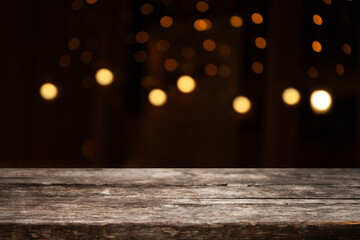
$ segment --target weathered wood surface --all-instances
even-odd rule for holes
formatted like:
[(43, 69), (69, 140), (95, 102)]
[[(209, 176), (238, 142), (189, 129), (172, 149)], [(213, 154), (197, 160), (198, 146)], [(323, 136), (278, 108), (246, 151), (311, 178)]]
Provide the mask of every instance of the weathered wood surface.
[(7, 239), (232, 239), (360, 239), (360, 169), (0, 169), (0, 239)]

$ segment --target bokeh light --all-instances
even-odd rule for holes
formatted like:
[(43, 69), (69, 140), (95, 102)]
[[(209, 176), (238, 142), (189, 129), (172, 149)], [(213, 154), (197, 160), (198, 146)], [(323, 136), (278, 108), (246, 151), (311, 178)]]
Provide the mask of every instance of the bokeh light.
[(209, 63), (210, 64), (206, 64), (205, 69), (205, 73), (209, 76), (215, 76), (217, 74), (218, 70), (217, 66), (215, 64)]
[(164, 68), (168, 71), (172, 71), (176, 70), (176, 69), (178, 65), (178, 64), (176, 60), (172, 58), (169, 58), (165, 60), (164, 63)]
[(167, 96), (165, 92), (163, 90), (159, 89), (154, 89), (152, 90), (151, 90), (148, 96), (148, 99), (151, 104), (155, 106), (161, 106), (165, 104), (167, 100)]
[(229, 46), (225, 44), (221, 45), (219, 48), (219, 52), (221, 56), (226, 57), (230, 56), (231, 54), (231, 50), (230, 46)]
[(154, 8), (153, 5), (149, 4), (150, 3), (146, 3), (142, 5), (140, 9), (140, 12), (144, 15), (150, 15), (153, 11)]
[(61, 68), (65, 68), (69, 66), (71, 62), (71, 59), (69, 55), (64, 55), (60, 57), (59, 61), (59, 65)]
[(227, 65), (221, 65), (219, 68), (219, 75), (224, 78), (229, 77), (231, 74), (231, 68)]
[(216, 46), (215, 42), (213, 40), (209, 39), (205, 40), (203, 43), (203, 47), (206, 51), (210, 52), (215, 50)]
[(169, 16), (165, 16), (161, 18), (160, 21), (160, 25), (165, 28), (168, 28), (172, 26), (173, 24), (173, 19)]
[(89, 4), (93, 4), (97, 3), (98, 0), (87, 0), (85, 1)]
[(258, 24), (262, 24), (263, 22), (263, 18), (261, 14), (257, 13), (253, 13), (251, 17), (251, 18), (253, 22), (253, 23)]
[(255, 40), (255, 44), (257, 48), (262, 49), (266, 48), (267, 43), (266, 40), (262, 37), (257, 37)]
[(261, 62), (257, 61), (255, 61), (254, 63), (253, 61), (252, 68), (253, 72), (257, 74), (261, 74), (263, 71), (263, 64)]
[(350, 55), (352, 50), (350, 45), (348, 44), (344, 44), (343, 46), (343, 50), (345, 54)]
[(322, 25), (323, 21), (321, 16), (316, 14), (314, 15), (313, 16), (313, 22), (317, 25), (319, 26)]
[(142, 44), (147, 42), (149, 39), (149, 34), (147, 32), (143, 31), (142, 31), (136, 34), (136, 40), (138, 43), (142, 43)]
[(40, 88), (40, 94), (42, 98), (48, 101), (52, 100), (56, 98), (58, 94), (58, 90), (56, 86), (54, 84), (50, 83), (44, 83)]
[(144, 62), (148, 59), (148, 55), (147, 52), (146, 52), (142, 50), (138, 51), (137, 51), (134, 56), (135, 61), (140, 62), (138, 63), (142, 63)]
[(194, 52), (193, 48), (189, 47), (185, 47), (184, 49), (183, 47), (182, 54), (185, 59), (191, 59), (195, 56), (195, 52)]
[(251, 107), (251, 102), (247, 97), (243, 96), (239, 96), (234, 99), (232, 104), (233, 106), (233, 108), (237, 113), (244, 114), (250, 111)]
[(336, 67), (336, 71), (338, 75), (343, 75), (345, 70), (343, 65), (341, 64), (337, 64)]
[(71, 50), (75, 50), (79, 48), (80, 46), (80, 39), (76, 37), (75, 37), (71, 39), (70, 38), (68, 45), (69, 49)]
[(208, 3), (207, 3), (203, 1), (200, 1), (196, 3), (196, 8), (199, 12), (203, 13), (209, 10), (209, 6)]
[(98, 70), (95, 75), (95, 80), (96, 78), (97, 83), (103, 86), (107, 86), (111, 84), (112, 83), (114, 79), (114, 75), (110, 70), (105, 68), (102, 68)]
[(300, 93), (297, 89), (293, 88), (287, 88), (283, 91), (282, 96), (282, 98), (285, 104), (286, 103), (288, 105), (294, 105), (298, 104), (301, 98), (301, 94)]
[(89, 63), (92, 59), (92, 53), (89, 51), (86, 51), (82, 52), (82, 53), (80, 57), (81, 62), (85, 64)]
[(328, 5), (331, 5), (332, 4), (332, 0), (323, 0), (324, 3)]
[(168, 50), (170, 46), (169, 42), (166, 40), (159, 40), (158, 42), (157, 40), (156, 46), (157, 50), (161, 52), (164, 52)]
[(312, 46), (312, 47), (315, 52), (320, 53), (322, 50), (322, 44), (321, 46), (320, 42), (316, 41), (313, 41)]
[(318, 77), (318, 70), (314, 67), (310, 67), (308, 70), (308, 74), (310, 78), (314, 79)]
[(312, 110), (316, 113), (323, 114), (328, 112), (332, 104), (332, 99), (331, 94), (324, 90), (316, 90), (311, 94), (310, 101)]
[(197, 31), (201, 31), (210, 30), (212, 26), (212, 22), (208, 19), (199, 19), (195, 20), (193, 25), (194, 27)]
[(243, 25), (243, 21), (241, 17), (237, 16), (232, 16), (229, 21), (232, 26), (236, 28), (238, 28), (242, 26)]
[(194, 91), (196, 87), (196, 83), (194, 79), (190, 76), (186, 75), (182, 75), (184, 76), (179, 77), (177, 81), (177, 86), (180, 91), (184, 93), (189, 93)]

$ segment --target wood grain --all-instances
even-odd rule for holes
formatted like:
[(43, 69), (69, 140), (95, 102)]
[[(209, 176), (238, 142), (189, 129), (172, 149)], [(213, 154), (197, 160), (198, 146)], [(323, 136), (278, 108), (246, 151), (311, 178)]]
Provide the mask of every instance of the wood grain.
[(0, 169), (0, 239), (151, 239), (301, 239), (360, 239), (360, 169), (355, 169)]

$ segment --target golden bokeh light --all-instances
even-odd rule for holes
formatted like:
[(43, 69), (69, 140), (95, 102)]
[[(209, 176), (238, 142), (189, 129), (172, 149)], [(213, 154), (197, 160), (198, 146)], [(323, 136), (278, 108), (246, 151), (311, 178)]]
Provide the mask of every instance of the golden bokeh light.
[(323, 0), (324, 3), (328, 5), (331, 5), (332, 4), (332, 0)]
[(44, 83), (40, 88), (40, 94), (42, 98), (48, 101), (52, 100), (56, 98), (58, 94), (58, 90), (56, 86), (54, 84), (50, 83)]
[(336, 67), (336, 71), (338, 75), (343, 75), (344, 73), (344, 66), (341, 64), (337, 64)]
[(262, 49), (266, 48), (267, 43), (266, 40), (262, 37), (257, 37), (255, 40), (255, 44), (257, 48)]
[(318, 70), (314, 67), (310, 67), (308, 70), (308, 74), (310, 78), (314, 79), (318, 77)]
[(154, 8), (153, 5), (149, 4), (150, 3), (146, 3), (142, 5), (140, 9), (140, 12), (144, 15), (150, 15), (153, 11)]
[(85, 1), (89, 4), (94, 4), (99, 0), (87, 0)]
[(147, 32), (143, 31), (142, 31), (136, 34), (136, 40), (138, 43), (142, 43), (142, 44), (147, 42), (149, 39), (149, 34)]
[(195, 56), (195, 52), (194, 52), (193, 48), (189, 47), (185, 47), (184, 49), (183, 47), (182, 54), (185, 59), (191, 59)]
[(312, 43), (312, 47), (315, 52), (320, 53), (322, 50), (322, 45), (319, 43), (321, 42), (315, 41)]
[(96, 72), (95, 77), (96, 80), (99, 85), (106, 86), (110, 85), (113, 81), (114, 79), (114, 75), (110, 70), (105, 68), (101, 68)]
[(332, 104), (332, 98), (329, 92), (328, 92), (324, 90), (317, 90), (313, 92), (310, 97), (310, 101), (312, 110), (316, 113), (323, 114), (328, 112), (329, 111)]
[(80, 57), (81, 62), (85, 64), (89, 63), (92, 59), (92, 53), (89, 51), (86, 51), (82, 52), (82, 53)]
[(258, 24), (262, 24), (263, 22), (263, 18), (261, 14), (257, 13), (253, 13), (251, 17), (251, 18), (253, 22), (253, 23)]
[(168, 50), (170, 46), (169, 42), (166, 40), (161, 40), (157, 41), (156, 45), (156, 49), (161, 52), (164, 52)]
[(150, 76), (144, 76), (146, 77), (142, 78), (141, 82), (141, 86), (146, 89), (148, 89), (152, 88), (155, 82), (154, 78)]
[(71, 59), (69, 55), (64, 55), (60, 57), (59, 61), (59, 65), (61, 68), (65, 68), (69, 66), (71, 62)]
[(151, 90), (148, 96), (148, 99), (151, 104), (155, 106), (161, 106), (165, 104), (167, 100), (167, 95), (163, 90), (159, 89), (155, 89)]
[(230, 46), (229, 46), (225, 44), (221, 45), (219, 48), (219, 52), (221, 56), (226, 57), (231, 55), (231, 50)]
[(168, 28), (172, 26), (173, 24), (173, 19), (169, 16), (165, 16), (161, 18), (160, 21), (160, 25), (165, 28)]
[(196, 83), (194, 79), (190, 76), (186, 75), (182, 75), (184, 76), (179, 77), (177, 81), (177, 87), (181, 92), (185, 93), (189, 93), (194, 91), (196, 87)]
[(250, 111), (251, 107), (251, 102), (247, 97), (243, 96), (239, 96), (234, 99), (232, 104), (233, 106), (233, 108), (237, 113), (244, 114)]
[(172, 71), (176, 70), (176, 69), (178, 65), (178, 64), (176, 60), (172, 58), (169, 58), (165, 60), (164, 63), (164, 68), (168, 71)]
[(70, 50), (75, 50), (79, 48), (80, 46), (80, 39), (76, 37), (75, 37), (71, 39), (70, 39), (68, 43), (68, 46)]
[(350, 45), (348, 44), (344, 44), (343, 46), (343, 50), (345, 54), (350, 55), (352, 50)]
[(286, 103), (288, 105), (294, 105), (298, 104), (301, 98), (301, 94), (300, 93), (297, 89), (293, 88), (287, 88), (283, 91), (282, 96), (282, 98), (285, 104)]
[(148, 59), (148, 55), (147, 52), (146, 52), (142, 50), (138, 51), (137, 51), (134, 56), (135, 61), (140, 62), (138, 63), (142, 63), (144, 62)]
[(195, 20), (193, 25), (194, 27), (197, 31), (201, 31), (210, 30), (212, 26), (212, 22), (208, 19), (199, 19)]
[(236, 28), (238, 28), (242, 26), (243, 25), (243, 21), (241, 17), (237, 16), (232, 16), (229, 21), (232, 26)]
[(224, 78), (229, 77), (231, 74), (231, 68), (227, 65), (221, 65), (219, 68), (219, 75)]
[(205, 69), (205, 73), (209, 76), (215, 76), (217, 74), (218, 70), (217, 66), (215, 64), (209, 63), (210, 64), (206, 64)]
[(205, 40), (203, 43), (203, 47), (206, 51), (210, 52), (215, 50), (216, 46), (215, 42), (213, 40), (209, 39)]
[(255, 61), (252, 65), (252, 69), (254, 73), (259, 74), (261, 74), (263, 71), (263, 64), (261, 62), (257, 61)]
[(316, 14), (314, 15), (313, 16), (313, 22), (317, 25), (319, 26), (322, 25), (323, 21), (321, 16)]
[(207, 3), (203, 1), (200, 1), (196, 3), (196, 8), (198, 11), (203, 13), (209, 10), (209, 7), (208, 3)]

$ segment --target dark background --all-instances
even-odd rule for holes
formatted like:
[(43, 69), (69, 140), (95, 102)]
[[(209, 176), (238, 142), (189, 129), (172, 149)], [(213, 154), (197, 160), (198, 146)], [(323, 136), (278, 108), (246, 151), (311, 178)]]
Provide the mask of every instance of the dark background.
[[(67, 0), (58, 1), (39, 0), (35, 1), (4, 1), (0, 2), (1, 12), (1, 115), (0, 167), (360, 167), (360, 98), (359, 1), (335, 0), (329, 6), (321, 0), (290, 1), (286, 0), (263, 1), (209, 0), (210, 10), (202, 14), (195, 10), (196, 1), (164, 0), (100, 0), (94, 4), (89, 4), (84, 0), (79, 3), (81, 7), (74, 9), (73, 1)], [(317, 87), (331, 91), (334, 103), (328, 114), (317, 115), (310, 109), (309, 96)], [(193, 64), (197, 88), (192, 94), (183, 94), (176, 89), (176, 79), (182, 74), (181, 65), (187, 62)], [(224, 58), (216, 51), (209, 53), (202, 49), (201, 42), (209, 38), (219, 45), (228, 44), (232, 49), (231, 57)], [(280, 100), (283, 89), (290, 86), (298, 89), (302, 95), (301, 103), (290, 108)], [(163, 88), (168, 95), (168, 100), (164, 106), (156, 107), (148, 103), (147, 94), (154, 87)], [(232, 101), (236, 95), (245, 95), (251, 99), (253, 108), (243, 116), (232, 109)], [(218, 65), (225, 64), (231, 67), (231, 75), (227, 77), (205, 75), (203, 69), (208, 62)], [(95, 72), (102, 67), (109, 68), (115, 75), (114, 83), (106, 87), (98, 85), (94, 78)], [(51, 82), (59, 88), (59, 94), (54, 101), (46, 101), (39, 95), (39, 89), (44, 82)], [(209, 18), (214, 25), (209, 31), (197, 32), (193, 27), (193, 21), (199, 18)], [(169, 57), (177, 59), (180, 67), (170, 73), (162, 68), (163, 60)], [(170, 42), (170, 49), (164, 53), (157, 52), (153, 43), (161, 38)], [(146, 44), (135, 43), (135, 33), (146, 30), (151, 37)], [(184, 46), (195, 49), (195, 57), (189, 61), (182, 59), (181, 50)], [(174, 25), (167, 30), (159, 25), (160, 17), (170, 15), (174, 20)], [(232, 15), (240, 15), (244, 22), (242, 28), (233, 28), (228, 21)], [(254, 46), (254, 40), (258, 35), (267, 39), (267, 47), (261, 51)], [(134, 54), (141, 49), (150, 55), (144, 63), (134, 61)], [(264, 66), (263, 74), (253, 74), (250, 64), (259, 60)], [(150, 3), (155, 7), (151, 15), (142, 15), (139, 8), (145, 3)], [(81, 42), (79, 49), (73, 51), (68, 49), (68, 41), (77, 36)], [(256, 25), (251, 22), (251, 15), (258, 11), (264, 18), (263, 24)], [(92, 53), (92, 60), (87, 65), (80, 61), (81, 53), (86, 50)], [(72, 63), (66, 68), (59, 67), (59, 57), (69, 55)], [(311, 44), (315, 39), (322, 43), (323, 51), (319, 54), (312, 51)], [(312, 20), (313, 14), (321, 15), (325, 23), (317, 27)], [(316, 67), (319, 74), (314, 80), (308, 76), (308, 67)], [(346, 56), (341, 49), (345, 42), (351, 45), (352, 53)], [(145, 75), (157, 80), (150, 86), (141, 83)], [(346, 74), (339, 76), (335, 70), (337, 63), (344, 66)]]

